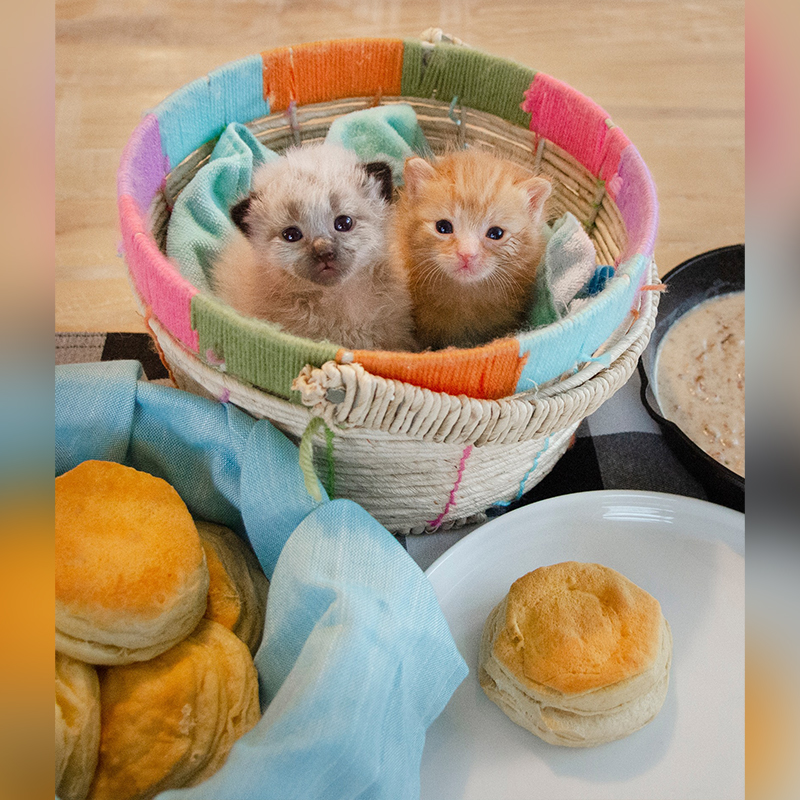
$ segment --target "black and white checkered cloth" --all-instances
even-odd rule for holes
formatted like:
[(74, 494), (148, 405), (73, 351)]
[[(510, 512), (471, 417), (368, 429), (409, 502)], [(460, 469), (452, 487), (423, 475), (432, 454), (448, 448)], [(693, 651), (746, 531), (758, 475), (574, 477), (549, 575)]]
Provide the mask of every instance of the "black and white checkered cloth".
[[(533, 502), (563, 494), (609, 489), (626, 489), (667, 493), (707, 499), (705, 490), (677, 459), (662, 437), (659, 428), (646, 412), (640, 400), (640, 383), (637, 371), (627, 384), (580, 425), (574, 443), (546, 477), (517, 501), (501, 511), (490, 510), (489, 515), (496, 516)], [(170, 383), (167, 371), (161, 362), (149, 335), (136, 333), (57, 333), (55, 339), (55, 364), (133, 359), (141, 362), (147, 380)], [(415, 561), (424, 569), (456, 541), (472, 530), (472, 527), (417, 536), (398, 537)]]

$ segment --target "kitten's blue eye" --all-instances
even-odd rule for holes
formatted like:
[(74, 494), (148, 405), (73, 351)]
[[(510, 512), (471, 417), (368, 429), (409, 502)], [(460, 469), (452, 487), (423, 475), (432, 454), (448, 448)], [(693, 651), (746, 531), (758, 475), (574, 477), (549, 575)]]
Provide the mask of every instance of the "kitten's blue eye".
[(503, 237), (505, 233), (503, 229), (497, 226), (494, 226), (489, 228), (486, 234), (486, 237), (495, 240), (499, 240)]
[(448, 220), (443, 219), (435, 222), (435, 227), (438, 232), (442, 234), (452, 234), (454, 229), (452, 223)]
[(282, 232), (282, 237), (288, 242), (295, 242), (301, 240), (303, 237), (302, 231), (299, 228), (292, 226), (285, 228)]
[(344, 232), (351, 230), (353, 226), (353, 220), (349, 216), (343, 215), (337, 217), (334, 222), (334, 226), (337, 231)]

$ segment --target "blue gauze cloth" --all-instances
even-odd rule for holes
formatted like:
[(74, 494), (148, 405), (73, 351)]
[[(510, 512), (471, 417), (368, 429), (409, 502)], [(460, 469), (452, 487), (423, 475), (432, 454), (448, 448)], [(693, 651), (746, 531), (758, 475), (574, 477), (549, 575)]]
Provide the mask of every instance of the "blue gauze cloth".
[[(262, 164), (280, 158), (278, 154), (261, 144), (243, 123), (230, 123), (222, 133), (211, 154), (209, 162), (201, 167), (176, 199), (168, 224), (166, 251), (184, 277), (201, 291), (212, 292), (213, 266), (235, 229), (228, 210), (250, 190), (253, 173)], [(425, 156), (430, 150), (413, 108), (406, 103), (356, 111), (338, 118), (330, 127), (325, 140), (353, 150), (364, 163), (381, 159), (390, 164), (395, 184), (401, 181), (405, 159), (417, 153)]]
[(142, 380), (138, 361), (57, 366), (55, 386), (56, 430), (55, 471), (57, 476), (86, 459), (108, 459), (150, 472), (171, 482), (194, 515), (226, 525), (249, 539), (271, 581), (263, 642), (256, 656), (263, 715), (257, 726), (236, 742), (224, 767), (200, 786), (160, 793), (160, 800), (317, 800), (401, 800), (419, 797), (419, 769), (426, 728), (437, 717), (467, 672), (427, 578), (391, 534), (356, 504), (346, 500), (314, 502), (306, 491), (295, 445), (264, 419), (258, 421), (236, 408)]

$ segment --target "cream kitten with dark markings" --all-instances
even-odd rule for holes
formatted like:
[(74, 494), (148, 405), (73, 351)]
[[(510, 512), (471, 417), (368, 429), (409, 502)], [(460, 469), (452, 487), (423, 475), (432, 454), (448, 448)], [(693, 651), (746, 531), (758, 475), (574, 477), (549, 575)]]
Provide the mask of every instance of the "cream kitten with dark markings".
[(432, 164), (416, 156), (407, 160), (404, 172), (404, 188), (398, 201), (394, 242), (395, 255), (408, 273), (417, 342), (423, 348), (472, 347), (515, 332), (523, 326), (532, 296), (532, 285), (546, 244), (542, 230), (545, 204), (553, 188), (546, 178), (537, 177), (516, 164), (475, 148), (447, 154)]
[(403, 272), (392, 265), (387, 253), (387, 228), (391, 213), (392, 177), (388, 163), (362, 164), (353, 152), (331, 144), (316, 144), (290, 148), (282, 158), (261, 166), (254, 176), (252, 192), (230, 210), (238, 230), (214, 267), (213, 283), (217, 296), (243, 314), (277, 323), (289, 333), (317, 340), (324, 339), (351, 349), (415, 350), (411, 329), (410, 300)]

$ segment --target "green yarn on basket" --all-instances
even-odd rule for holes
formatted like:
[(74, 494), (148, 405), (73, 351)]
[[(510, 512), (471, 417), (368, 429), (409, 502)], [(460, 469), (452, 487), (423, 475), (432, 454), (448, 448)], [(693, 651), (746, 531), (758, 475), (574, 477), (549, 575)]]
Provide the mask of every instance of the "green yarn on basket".
[(299, 403), (299, 394), (291, 389), (293, 380), (308, 363), (317, 366), (334, 359), (339, 349), (339, 345), (302, 339), (283, 332), (278, 327), (260, 320), (244, 318), (212, 296), (198, 293), (193, 297), (191, 307), (191, 326), (198, 331), (200, 358), (211, 366), (233, 374), (237, 378), (282, 398)]
[(432, 98), (449, 103), (454, 97), (465, 106), (498, 116), (512, 123), (529, 128), (531, 115), (519, 107), (537, 72), (517, 63), (459, 45), (437, 44), (435, 48), (427, 47), (417, 40), (405, 40), (402, 79), (402, 94), (409, 97)]

